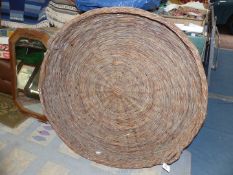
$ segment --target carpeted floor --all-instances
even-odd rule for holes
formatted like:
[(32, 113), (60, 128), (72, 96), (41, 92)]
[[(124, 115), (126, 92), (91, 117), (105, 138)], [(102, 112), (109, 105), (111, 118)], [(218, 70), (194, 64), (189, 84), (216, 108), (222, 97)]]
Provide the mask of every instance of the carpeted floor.
[(191, 156), (188, 151), (184, 151), (180, 159), (171, 166), (171, 173), (167, 173), (161, 166), (156, 166), (151, 168), (137, 169), (123, 169), (113, 168), (98, 164), (83, 158), (76, 154), (67, 147), (59, 138), (49, 124), (39, 122), (34, 119), (30, 118), (16, 128), (10, 128), (0, 124), (0, 175), (190, 175), (191, 171)]
[(25, 115), (20, 112), (19, 111), (14, 104), (11, 96), (1, 93), (0, 94), (0, 123), (4, 124), (5, 125), (13, 128), (18, 126), (20, 124), (27, 119), (26, 115)]
[(227, 102), (220, 100), (213, 99), (209, 99), (208, 112), (208, 116), (206, 121), (203, 127), (198, 135), (188, 149), (192, 154), (192, 175), (233, 175), (233, 165), (232, 167), (233, 161), (233, 102)]

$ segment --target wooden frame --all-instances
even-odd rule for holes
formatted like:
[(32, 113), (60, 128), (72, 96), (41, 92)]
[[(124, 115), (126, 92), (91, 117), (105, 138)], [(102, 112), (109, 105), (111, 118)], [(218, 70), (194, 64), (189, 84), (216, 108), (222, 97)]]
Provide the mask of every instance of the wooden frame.
[(28, 114), (37, 119), (43, 121), (47, 121), (47, 120), (46, 116), (29, 110), (24, 107), (17, 99), (17, 78), (16, 73), (17, 75), (16, 68), (16, 58), (15, 45), (19, 39), (24, 38), (36, 40), (40, 41), (45, 47), (46, 48), (47, 48), (48, 38), (49, 40), (49, 35), (42, 31), (37, 30), (33, 29), (28, 29), (24, 28), (26, 29), (17, 29), (9, 39), (10, 58), (11, 65), (12, 69), (12, 75), (13, 93), (12, 91), (13, 100), (14, 102), (21, 112)]

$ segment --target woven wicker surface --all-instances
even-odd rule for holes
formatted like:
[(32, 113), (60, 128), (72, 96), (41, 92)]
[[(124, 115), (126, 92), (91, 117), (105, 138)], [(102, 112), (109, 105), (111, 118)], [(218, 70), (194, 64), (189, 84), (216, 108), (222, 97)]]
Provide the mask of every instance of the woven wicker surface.
[(192, 140), (200, 128), (205, 118), (207, 103), (207, 86), (204, 72), (197, 49), (190, 43), (186, 36), (173, 25), (158, 16), (142, 10), (129, 8), (104, 8), (91, 11), (79, 16), (64, 26), (56, 35), (51, 38), (46, 56), (42, 66), (40, 81), (41, 100), (46, 116), (58, 134), (68, 146), (83, 157), (106, 165), (123, 168), (137, 168), (148, 167), (165, 162), (171, 163), (178, 159), (182, 151)]

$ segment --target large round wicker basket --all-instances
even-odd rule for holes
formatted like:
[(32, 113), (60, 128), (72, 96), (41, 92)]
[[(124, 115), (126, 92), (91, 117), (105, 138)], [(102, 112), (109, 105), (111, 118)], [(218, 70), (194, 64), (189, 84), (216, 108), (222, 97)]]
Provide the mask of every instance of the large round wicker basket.
[(53, 128), (66, 144), (77, 153), (86, 158), (105, 165), (123, 168), (135, 168), (150, 167), (164, 162), (171, 163), (178, 159), (182, 151), (192, 140), (199, 130), (204, 120), (207, 106), (207, 83), (199, 55), (197, 50), (184, 34), (172, 24), (168, 22), (163, 18), (142, 10), (130, 8), (104, 8), (85, 13), (72, 20), (61, 29), (56, 35), (51, 38), (46, 56), (41, 69), (40, 82), (40, 96), (44, 111)]

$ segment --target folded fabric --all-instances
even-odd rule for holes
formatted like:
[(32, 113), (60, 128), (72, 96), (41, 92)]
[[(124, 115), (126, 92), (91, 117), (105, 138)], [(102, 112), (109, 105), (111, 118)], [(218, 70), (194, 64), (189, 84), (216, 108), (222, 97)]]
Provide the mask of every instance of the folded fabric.
[(13, 28), (33, 28), (48, 27), (49, 23), (46, 17), (45, 12), (45, 8), (48, 4), (48, 0), (2, 0), (1, 3), (1, 25)]
[(75, 6), (75, 0), (52, 0), (53, 2), (57, 4), (64, 5)]
[(49, 3), (48, 7), (46, 9), (46, 15), (51, 25), (52, 25), (59, 28), (63, 26), (64, 24), (72, 19), (77, 15), (79, 15), (79, 12), (75, 5), (74, 1), (70, 0), (51, 0)]

